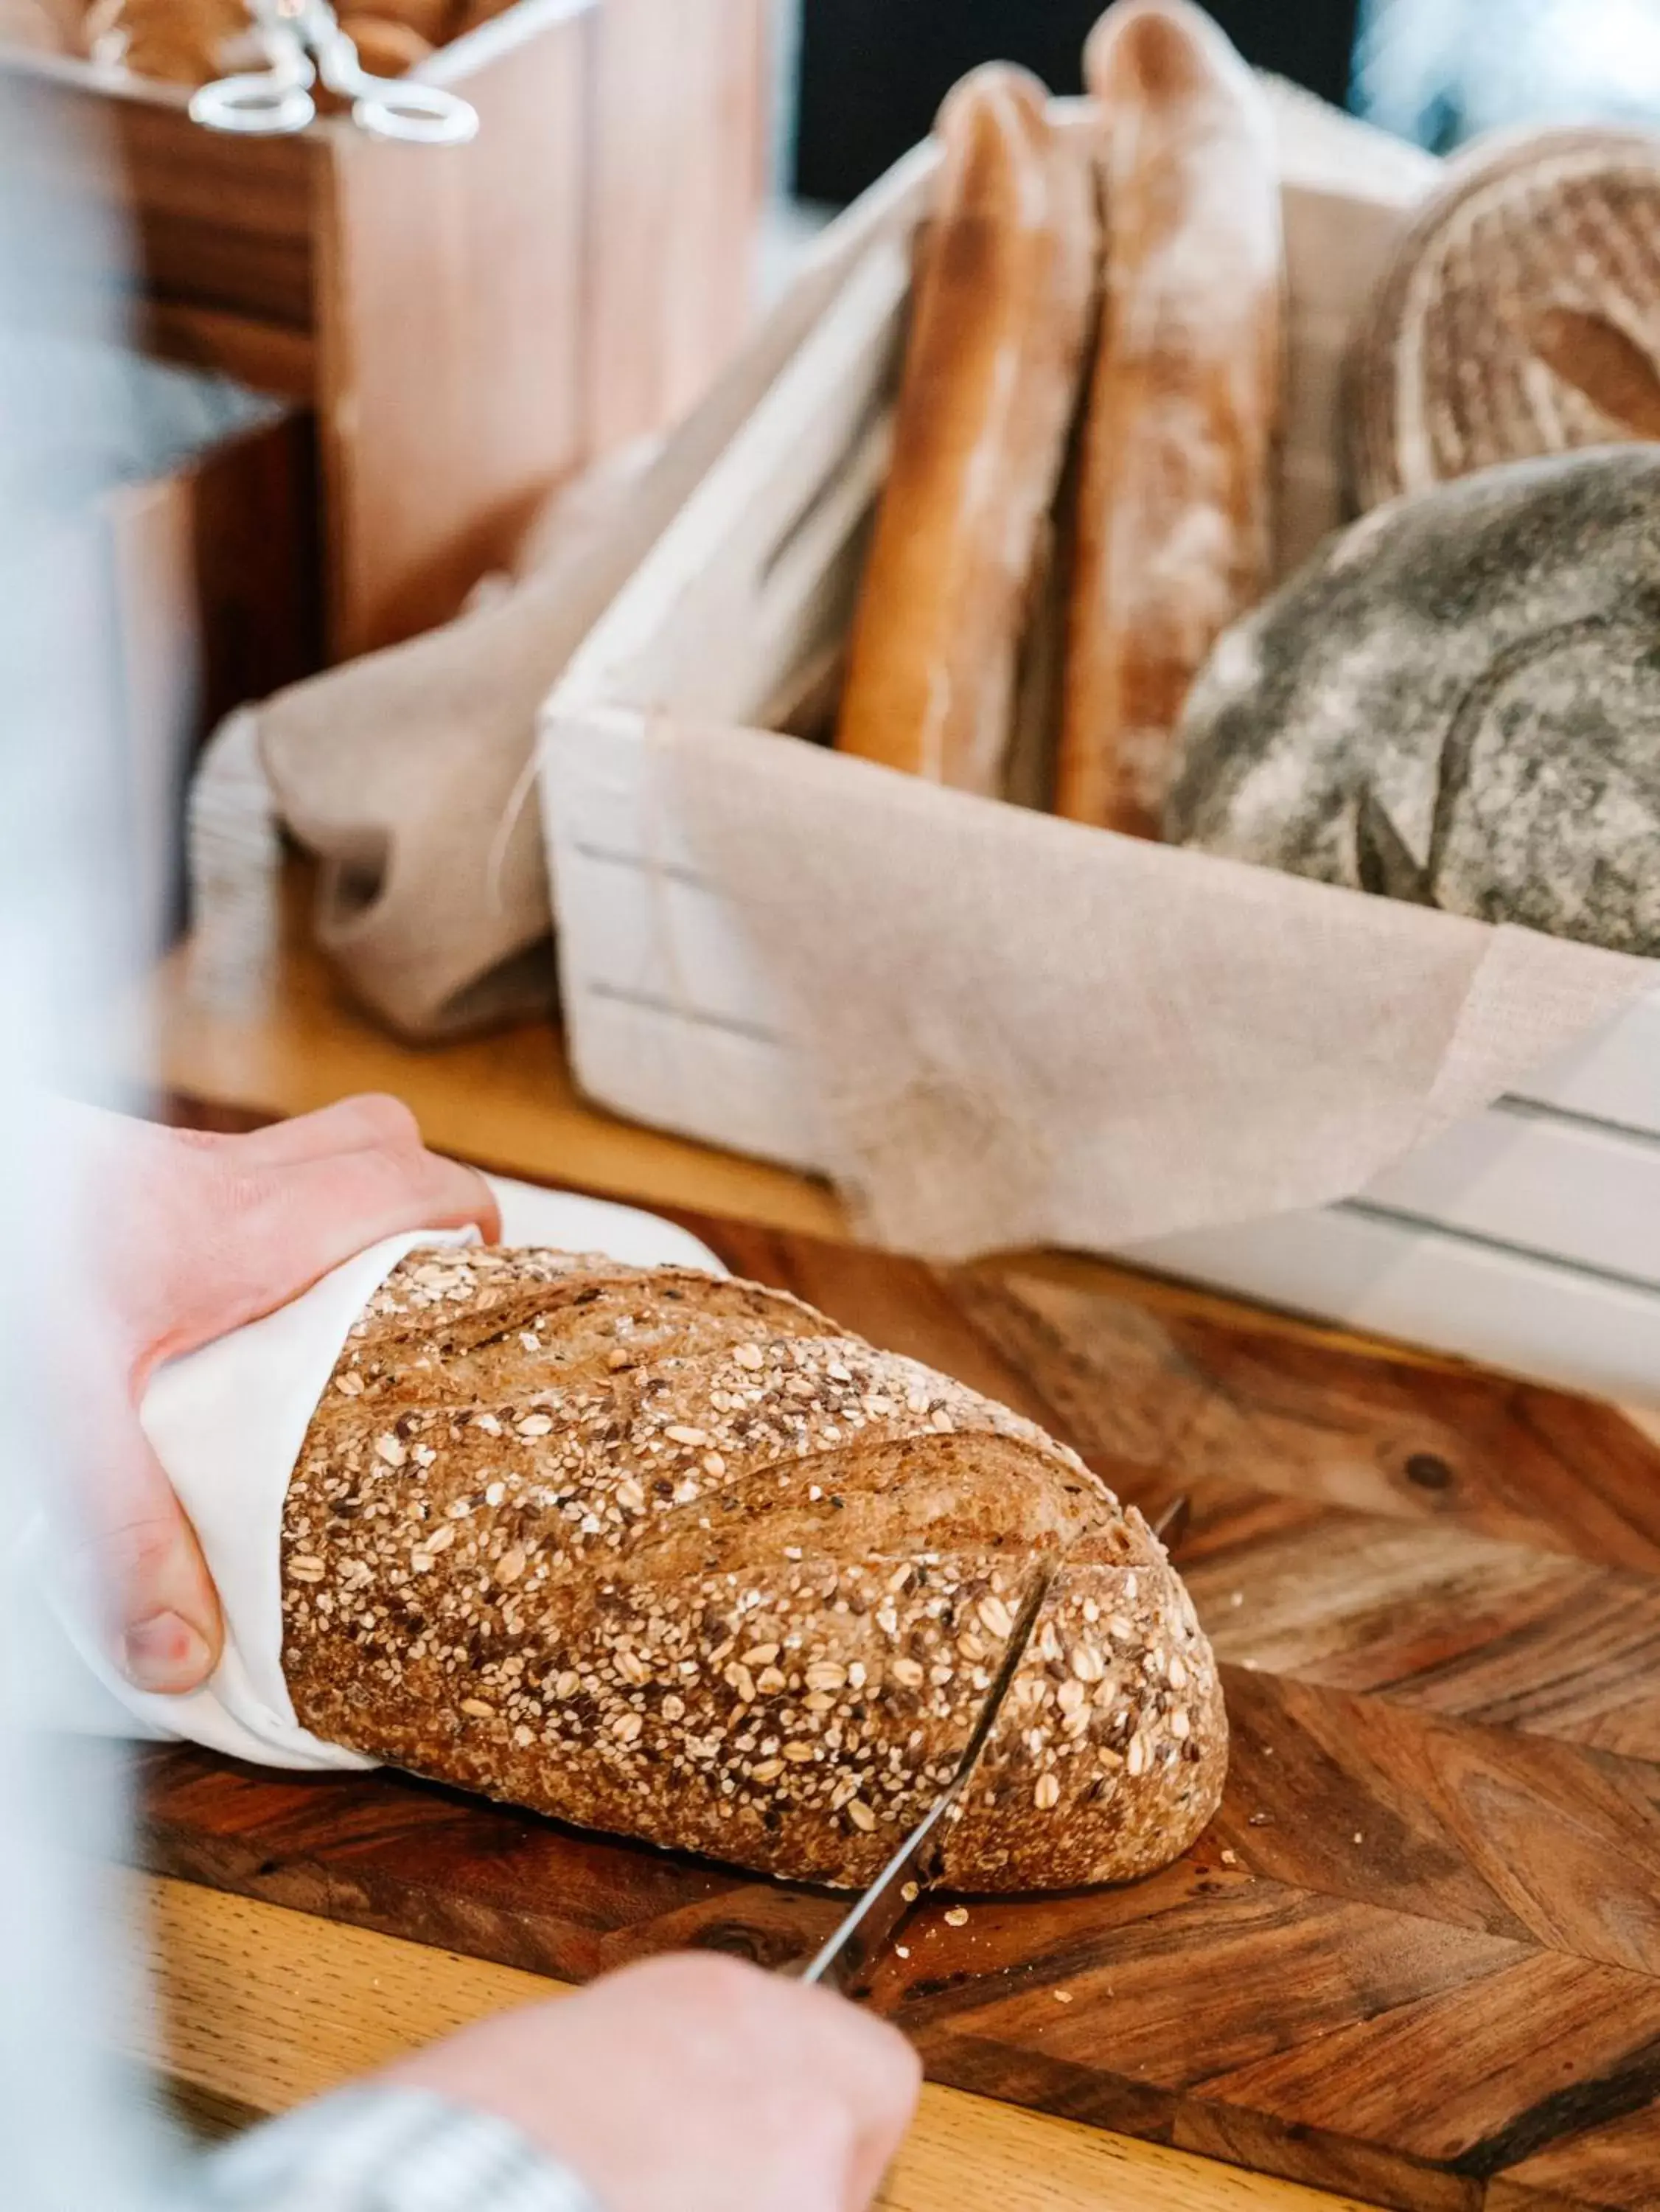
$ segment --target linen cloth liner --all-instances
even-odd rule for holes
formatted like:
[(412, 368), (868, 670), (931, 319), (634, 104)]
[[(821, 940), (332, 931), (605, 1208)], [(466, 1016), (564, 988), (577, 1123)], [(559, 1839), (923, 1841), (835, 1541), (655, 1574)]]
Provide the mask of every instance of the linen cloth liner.
[[(31, 1533), (57, 1631), (39, 1697), (27, 1701), (40, 1724), (93, 1733), (192, 1741), (270, 1766), (363, 1769), (378, 1762), (318, 1739), (297, 1723), (282, 1668), (280, 1534), (288, 1478), (332, 1369), (361, 1310), (409, 1249), (477, 1242), (476, 1231), (416, 1231), (384, 1240), (348, 1260), (289, 1304), (161, 1367), (150, 1382), (139, 1411), (142, 1426), (193, 1522), (221, 1597), (226, 1630), (223, 1656), (209, 1684), (183, 1698), (145, 1693), (127, 1682), (106, 1654), (101, 1638), (58, 1572), (43, 1528)], [(634, 1209), (490, 1178), (502, 1207), (504, 1241), (600, 1253), (633, 1265), (677, 1263), (725, 1272), (708, 1249), (678, 1226)]]
[(827, 1131), (828, 1167), (864, 1238), (942, 1261), (1038, 1244), (1106, 1251), (1175, 1232), (1312, 1207), (1353, 1195), (1415, 1146), (1512, 1088), (1552, 1056), (1660, 981), (1658, 963), (1125, 837), (951, 790), (775, 734), (655, 720), (648, 760), (658, 818), (678, 828), (697, 869), (730, 904), (785, 1009)]
[[(655, 447), (643, 441), (598, 465), (554, 495), (522, 550), (515, 575), (479, 592), (463, 616), (423, 635), (308, 678), (251, 709), (270, 809), (321, 862), (312, 934), (356, 995), (396, 1031), (417, 1039), (449, 1036), (546, 1006), (554, 994), (548, 893), (533, 806), (522, 791), (537, 702), (641, 550), (664, 494), (653, 489)], [(214, 870), (198, 836), (192, 863), (198, 892)], [(281, 859), (272, 836), (267, 867)]]

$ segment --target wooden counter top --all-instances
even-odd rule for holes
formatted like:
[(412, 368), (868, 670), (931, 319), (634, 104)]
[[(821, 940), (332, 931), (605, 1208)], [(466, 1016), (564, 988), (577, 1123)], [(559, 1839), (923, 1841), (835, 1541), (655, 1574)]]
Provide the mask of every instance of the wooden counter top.
[(825, 1186), (786, 1171), (625, 1122), (583, 1102), (575, 1089), (554, 1025), (543, 1020), (439, 1048), (403, 1046), (350, 1004), (306, 935), (312, 883), (308, 870), (291, 862), (268, 940), (239, 945), (234, 959), (205, 957), (190, 939), (176, 949), (117, 1024), (114, 1073), (138, 1085), (272, 1115), (301, 1114), (354, 1091), (394, 1091), (416, 1113), (427, 1142), (506, 1172), (557, 1178), (643, 1204), (678, 1204), (781, 1228), (832, 1237), (846, 1233), (840, 1206)]
[[(395, 1044), (344, 1003), (300, 928), (304, 885), (288, 884), (282, 938), (208, 991), (201, 963), (187, 944), (164, 965), (117, 1036), (115, 1073), (134, 1085), (185, 1094), (205, 1105), (276, 1113), (300, 1112), (355, 1089), (395, 1091), (416, 1110), (428, 1139), (502, 1170), (570, 1180), (636, 1200), (706, 1208), (759, 1224), (836, 1236), (842, 1220), (832, 1194), (804, 1179), (616, 1121), (578, 1098), (551, 1026), (535, 1023), (488, 1039), (420, 1052)], [(177, 1881), (121, 1875), (116, 1904), (129, 1923), (141, 1917), (162, 2002), (128, 2025), (124, 2047), (163, 2073), (196, 2116), (223, 2127), (277, 2111), (482, 2014), (557, 1990), (541, 1978)], [(932, 2085), (881, 2203), (895, 2212), (1339, 2212), (1344, 2201), (1170, 2149)], [(1224, 1303), (1170, 1287), (1170, 1302), (1201, 1312)]]
[[(165, 2070), (187, 2112), (221, 2130), (281, 2111), (489, 2013), (558, 1994), (561, 1986), (537, 1977), (188, 1884), (121, 1875), (112, 1903), (126, 1923), (146, 1923), (148, 1955), (161, 1992), (159, 2018), (132, 2020), (122, 2040), (126, 2052)], [(928, 2084), (918, 2118), (880, 2201), (886, 2212), (1361, 2212), (1351, 2202), (1217, 2165), (1207, 2160)]]

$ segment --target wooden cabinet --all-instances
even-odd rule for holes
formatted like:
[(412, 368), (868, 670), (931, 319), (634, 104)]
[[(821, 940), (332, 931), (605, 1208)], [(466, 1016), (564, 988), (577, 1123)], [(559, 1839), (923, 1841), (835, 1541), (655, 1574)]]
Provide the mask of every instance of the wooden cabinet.
[(339, 658), (403, 637), (451, 613), (476, 576), (500, 560), (542, 491), (592, 453), (669, 420), (695, 396), (744, 325), (767, 137), (766, 0), (524, 0), (431, 57), (417, 74), (463, 93), (480, 111), (479, 137), (466, 147), (392, 145), (335, 118), (282, 139), (217, 136), (191, 123), (182, 90), (20, 52), (1, 64), (30, 119), (0, 148), (0, 188), (11, 209), (72, 210), (75, 252), (54, 276), (100, 301), (133, 275), (145, 343), (164, 357), (216, 368), (315, 409), (322, 487), (325, 626), (330, 653)]

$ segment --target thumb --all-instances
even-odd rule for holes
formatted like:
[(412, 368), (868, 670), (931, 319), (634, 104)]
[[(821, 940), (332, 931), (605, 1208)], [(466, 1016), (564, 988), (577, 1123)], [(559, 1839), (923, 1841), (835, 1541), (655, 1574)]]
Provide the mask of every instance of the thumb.
[(100, 1392), (77, 1409), (77, 1458), (83, 1471), (79, 1552), (93, 1583), (115, 1663), (138, 1690), (177, 1694), (200, 1686), (218, 1663), (224, 1638), (220, 1604), (196, 1532), (147, 1439), (130, 1401)]
[(197, 1538), (184, 1510), (169, 1491), (154, 1518), (125, 1522), (107, 1532), (106, 1567), (118, 1638), (118, 1662), (130, 1680), (140, 1690), (178, 1695), (202, 1686), (217, 1665), (222, 1647), (222, 1623), (218, 1601)]

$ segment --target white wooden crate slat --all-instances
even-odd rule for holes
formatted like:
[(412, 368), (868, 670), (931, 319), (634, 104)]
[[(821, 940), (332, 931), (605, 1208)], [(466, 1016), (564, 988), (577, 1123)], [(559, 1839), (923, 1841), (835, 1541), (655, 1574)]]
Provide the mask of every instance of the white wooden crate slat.
[[(1517, 1087), (1517, 1096), (1593, 1120), (1660, 1135), (1660, 991), (1644, 998), (1590, 1037), (1567, 1049)], [(1656, 1242), (1660, 1243), (1660, 1220), (1653, 1223)]]
[[(664, 533), (633, 584), (572, 659), (553, 702), (566, 714), (591, 706), (672, 709), (680, 715), (742, 720), (777, 690), (787, 673), (850, 613), (858, 529), (880, 489), (886, 453), (881, 395), (897, 349), (908, 289), (910, 256), (902, 240), (884, 240), (863, 258), (821, 323), (756, 408), (744, 434), (727, 449)], [(712, 542), (722, 547), (718, 561), (702, 557)]]
[(1660, 1139), (1556, 1115), (1550, 1109), (1505, 1103), (1464, 1120), (1372, 1181), (1363, 1195), (1384, 1210), (1642, 1281), (1660, 1284)]
[(1432, 1346), (1503, 1370), (1629, 1403), (1660, 1404), (1660, 1297), (1652, 1290), (1351, 1205), (1163, 1238), (1125, 1248), (1119, 1255), (1128, 1262), (1318, 1318), (1338, 1318), (1354, 1329)]
[(625, 1115), (663, 1126), (665, 1098), (682, 1102), (669, 1126), (695, 1139), (807, 1172), (822, 1172), (828, 1146), (795, 1055), (741, 1030), (691, 1025), (660, 1010), (602, 993), (586, 996), (572, 1026), (573, 1070), (581, 1089)]
[(611, 849), (583, 839), (561, 845), (562, 894), (582, 906), (584, 921), (563, 951), (569, 988), (668, 1010), (692, 1024), (775, 1036), (785, 1026), (768, 975), (731, 908), (705, 887), (659, 867), (629, 860)]

